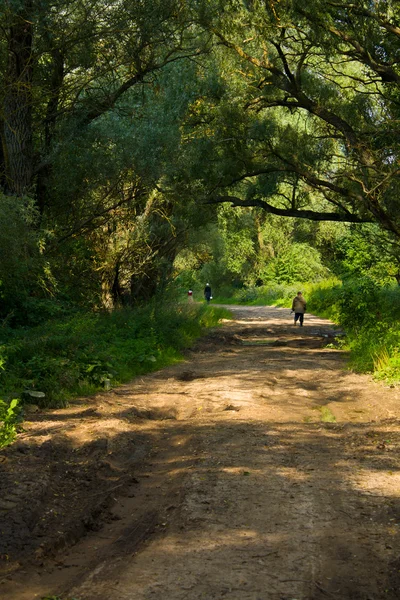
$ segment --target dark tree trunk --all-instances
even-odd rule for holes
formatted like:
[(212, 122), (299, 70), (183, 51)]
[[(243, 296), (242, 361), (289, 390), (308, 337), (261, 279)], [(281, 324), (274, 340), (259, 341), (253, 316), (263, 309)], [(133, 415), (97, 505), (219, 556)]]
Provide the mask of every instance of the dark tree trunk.
[(123, 291), (120, 284), (120, 264), (119, 262), (115, 265), (113, 282), (111, 288), (111, 295), (113, 302), (114, 306), (119, 306), (122, 302)]
[(46, 116), (44, 124), (44, 163), (38, 170), (36, 174), (36, 196), (38, 208), (42, 215), (46, 208), (50, 204), (49, 193), (49, 181), (52, 171), (52, 165), (49, 159), (53, 144), (57, 122), (61, 88), (64, 80), (64, 57), (62, 52), (55, 47), (51, 52), (53, 61), (52, 68), (50, 95), (46, 109)]
[(32, 52), (33, 30), (31, 15), (32, 0), (26, 0), (19, 11), (11, 16), (8, 31), (8, 62), (5, 83), (3, 115), (2, 142), (4, 158), (4, 175), (6, 191), (11, 194), (22, 195), (28, 192), (32, 186), (33, 168), (32, 125), (32, 67), (33, 61)]
[(0, 142), (1, 140), (0, 147), (0, 190), (5, 190), (6, 188), (6, 172), (5, 157), (3, 145), (3, 141), (4, 123), (3, 119), (0, 119)]

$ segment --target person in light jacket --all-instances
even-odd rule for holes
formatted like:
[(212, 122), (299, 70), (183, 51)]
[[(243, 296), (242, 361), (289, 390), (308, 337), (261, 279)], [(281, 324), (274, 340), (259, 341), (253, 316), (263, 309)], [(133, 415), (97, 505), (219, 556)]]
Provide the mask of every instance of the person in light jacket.
[(292, 305), (292, 312), (294, 312), (294, 326), (297, 322), (299, 320), (301, 326), (303, 326), (304, 314), (306, 311), (306, 302), (301, 292), (299, 291), (293, 300)]

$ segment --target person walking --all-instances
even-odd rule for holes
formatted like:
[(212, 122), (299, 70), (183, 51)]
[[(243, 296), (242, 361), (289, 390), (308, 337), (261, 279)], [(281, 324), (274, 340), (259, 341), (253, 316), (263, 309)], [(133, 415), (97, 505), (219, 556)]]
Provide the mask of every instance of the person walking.
[(292, 305), (292, 312), (294, 312), (294, 326), (297, 322), (299, 319), (300, 326), (303, 326), (304, 314), (306, 311), (306, 302), (301, 292), (299, 291), (293, 300)]
[(211, 287), (209, 283), (207, 283), (204, 289), (204, 296), (207, 303), (209, 303), (212, 297)]

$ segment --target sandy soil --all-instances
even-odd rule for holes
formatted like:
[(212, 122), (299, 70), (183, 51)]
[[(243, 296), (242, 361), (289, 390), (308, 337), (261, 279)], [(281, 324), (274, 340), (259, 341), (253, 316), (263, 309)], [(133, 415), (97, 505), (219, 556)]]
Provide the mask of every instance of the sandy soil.
[(235, 319), (212, 332), (188, 352), (186, 361), (91, 399), (77, 400), (68, 409), (33, 413), (17, 443), (0, 453), (1, 499), (0, 597), (9, 600), (32, 600), (52, 595), (80, 600), (196, 600), (200, 599), (259, 600), (397, 600), (400, 596), (400, 449), (399, 392), (346, 369), (346, 355), (336, 347), (331, 323), (307, 314), (304, 328), (294, 327), (288, 310), (265, 307), (230, 307)]

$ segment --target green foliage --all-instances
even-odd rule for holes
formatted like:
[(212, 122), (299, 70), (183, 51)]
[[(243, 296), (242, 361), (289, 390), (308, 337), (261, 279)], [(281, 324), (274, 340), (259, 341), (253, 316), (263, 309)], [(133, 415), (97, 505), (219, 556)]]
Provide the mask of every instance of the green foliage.
[[(59, 316), (65, 315), (64, 308), (108, 308), (149, 299), (169, 279), (176, 252), (184, 243), (184, 233), (196, 211), (177, 188), (176, 169), (182, 133), (181, 122), (188, 106), (204, 86), (198, 79), (196, 62), (187, 59), (193, 56), (200, 60), (206, 39), (194, 19), (191, 5), (177, 0), (110, 3), (95, 0), (87, 5), (59, 0), (44, 2), (10, 2), (0, 16), (1, 30), (10, 32), (0, 40), (0, 105), (4, 123), (11, 124), (0, 131), (3, 150), (0, 154), (1, 187), (8, 197), (0, 207), (0, 217), (5, 227), (0, 237), (0, 291), (2, 298), (0, 318), (10, 317), (13, 325), (36, 325), (52, 316), (50, 308), (59, 305)], [(22, 203), (20, 189), (28, 190), (37, 201), (29, 206), (35, 218), (22, 228), (15, 207)], [(217, 93), (218, 81), (210, 74), (210, 87)], [(13, 103), (20, 103), (19, 109), (6, 113)], [(19, 139), (26, 135), (26, 145)], [(34, 265), (33, 254), (40, 264)]]
[[(375, 353), (374, 360), (374, 377), (378, 380), (382, 380), (390, 384), (400, 384), (400, 356), (397, 348), (393, 348), (390, 354), (385, 347)], [(399, 343), (400, 335), (397, 331), (397, 340)]]
[(328, 270), (322, 263), (320, 254), (318, 250), (305, 243), (297, 243), (295, 242), (290, 245), (277, 257), (271, 260), (264, 269), (260, 271), (259, 277), (265, 281), (275, 281), (279, 283), (292, 283), (300, 280), (311, 282), (324, 279), (328, 274)]
[(3, 332), (2, 349), (4, 368), (0, 376), (0, 390), (5, 395), (17, 394), (29, 399), (26, 390), (39, 391), (45, 394), (43, 398), (34, 399), (42, 406), (64, 406), (72, 395), (93, 393), (109, 383), (116, 385), (140, 374), (152, 371), (181, 358), (180, 352), (203, 332), (204, 328), (216, 325), (225, 312), (219, 309), (202, 305), (158, 305), (154, 302), (145, 308), (117, 310), (111, 313), (81, 313), (34, 328)]
[(0, 399), (0, 449), (11, 443), (15, 438), (17, 434), (17, 425), (19, 421), (19, 416), (20, 410), (17, 399), (13, 399), (8, 403), (7, 403)]
[(29, 301), (29, 296), (39, 289), (38, 280), (44, 266), (41, 262), (39, 248), (40, 240), (38, 234), (33, 230), (37, 220), (37, 214), (32, 199), (25, 198), (8, 197), (0, 193), (0, 220), (2, 225), (0, 231), (0, 295), (1, 299), (0, 318), (11, 320), (17, 310), (23, 310)]
[(344, 279), (348, 278), (352, 279), (367, 277), (379, 285), (389, 285), (395, 281), (400, 282), (400, 253), (399, 244), (397, 240), (374, 225), (355, 228), (349, 228), (340, 235), (336, 242), (335, 255), (332, 267), (334, 271)]
[(307, 297), (309, 311), (329, 319), (330, 319), (336, 323), (341, 323), (340, 302), (342, 291), (342, 281), (333, 278), (310, 286), (306, 285), (305, 289)]
[(355, 280), (347, 280), (342, 285), (334, 283), (324, 286), (314, 286), (309, 292), (308, 298), (310, 311), (331, 318), (344, 327), (346, 331), (346, 339), (347, 347), (350, 351), (350, 358), (352, 366), (357, 370), (364, 372), (373, 372), (375, 377), (391, 383), (400, 383), (400, 362), (399, 358), (400, 336), (400, 327), (398, 317), (400, 309), (400, 290), (398, 286), (380, 287), (372, 280), (364, 278)]
[(339, 300), (339, 305), (340, 323), (346, 328), (350, 328), (356, 332), (363, 327), (370, 327), (380, 319), (380, 304), (379, 299), (380, 291), (377, 285), (369, 279), (365, 278), (344, 283)]
[(205, 95), (196, 102), (196, 119), (188, 120), (194, 130), (190, 139), (192, 161), (198, 159), (202, 185), (207, 193), (218, 201), (244, 206), (264, 207), (267, 211), (294, 217), (330, 219), (333, 213), (346, 222), (376, 221), (399, 238), (399, 181), (396, 160), (399, 154), (399, 137), (393, 124), (399, 117), (398, 91), (399, 73), (396, 58), (398, 39), (396, 27), (398, 12), (392, 3), (355, 2), (344, 5), (313, 0), (305, 6), (303, 2), (230, 2), (224, 6), (217, 0), (201, 4), (201, 21), (214, 37), (213, 62), (219, 67), (222, 95), (212, 103)]
[(243, 302), (247, 304), (262, 305), (290, 306), (293, 299), (299, 289), (303, 289), (299, 283), (293, 284), (281, 284), (276, 282), (272, 282), (269, 284), (257, 287), (247, 287), (234, 293), (234, 299), (241, 303)]
[[(289, 284), (299, 281), (318, 281), (325, 278), (329, 272), (328, 267), (323, 263), (322, 252), (307, 241), (316, 243), (319, 238), (319, 230), (295, 221), (291, 222), (279, 217), (260, 215), (259, 211), (252, 209), (246, 210), (224, 206), (218, 208), (217, 224), (197, 231), (190, 235), (187, 248), (178, 255), (175, 266), (180, 281), (186, 283), (186, 289), (200, 287), (209, 280), (215, 289), (216, 295), (221, 296), (223, 290), (233, 286), (249, 288), (262, 285)], [(324, 248), (324, 243), (320, 240), (320, 249)]]

